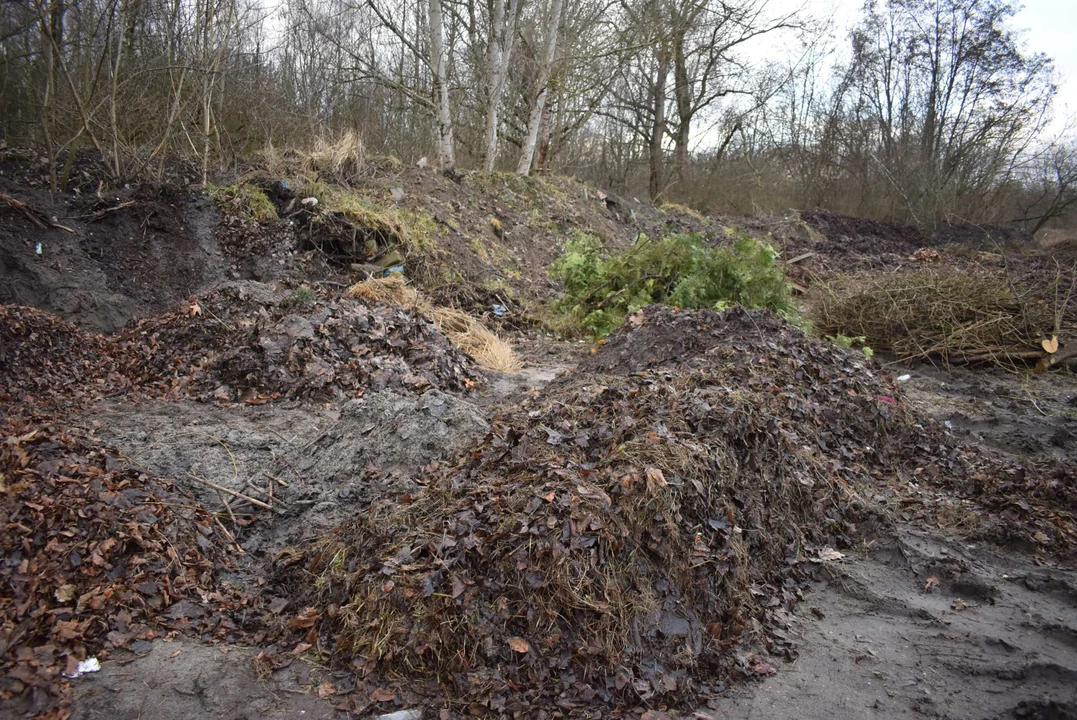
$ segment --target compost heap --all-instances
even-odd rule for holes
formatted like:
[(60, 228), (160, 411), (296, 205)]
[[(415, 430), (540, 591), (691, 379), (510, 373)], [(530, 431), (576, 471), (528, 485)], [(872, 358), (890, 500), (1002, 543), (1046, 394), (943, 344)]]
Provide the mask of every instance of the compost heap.
[(62, 718), (73, 696), (68, 678), (77, 675), (79, 662), (95, 657), (101, 662), (121, 652), (144, 652), (152, 638), (184, 630), (204, 640), (264, 644), (276, 631), (275, 625), (258, 625), (264, 598), (222, 584), (221, 574), (234, 574), (233, 559), (239, 552), (225, 526), (173, 483), (138, 470), (87, 432), (71, 426), (69, 414), (106, 395), (131, 394), (259, 403), (280, 399), (354, 397), (369, 388), (398, 387), (418, 393), (432, 387), (461, 389), (471, 382), (471, 361), (447, 342), (427, 320), (407, 310), (321, 295), (302, 303), (261, 284), (245, 284), (214, 291), (112, 337), (87, 333), (45, 311), (0, 305), (0, 524), (5, 528), (0, 547), (0, 697), (24, 702), (27, 715), (53, 710)]
[(104, 337), (86, 333), (48, 313), (26, 308), (0, 306), (0, 410), (14, 410), (52, 398), (51, 409), (130, 389), (161, 397), (256, 403), (282, 399), (349, 399), (369, 389), (396, 388), (420, 393), (430, 389), (465, 390), (474, 376), (469, 357), (452, 346), (422, 315), (405, 309), (308, 291), (283, 294), (259, 283), (244, 283), (219, 289), (183, 303), (171, 312), (141, 321), (116, 336)]
[(813, 339), (765, 311), (684, 312), (653, 305), (640, 312), (575, 370), (534, 395), (519, 410), (494, 419), (490, 435), (459, 464), (415, 497), (392, 498), (307, 551), (279, 559), (276, 583), (316, 620), (322, 647), (334, 648), (338, 660), (375, 678), (434, 676), (454, 683), (452, 697), (509, 712), (552, 701), (567, 709), (592, 703), (693, 702), (722, 690), (729, 677), (774, 673), (772, 657), (791, 653), (782, 632), (811, 565), (834, 560), (881, 518), (861, 492), (894, 481), (913, 460), (899, 453), (907, 433), (924, 433), (900, 402), (893, 382), (859, 353)]

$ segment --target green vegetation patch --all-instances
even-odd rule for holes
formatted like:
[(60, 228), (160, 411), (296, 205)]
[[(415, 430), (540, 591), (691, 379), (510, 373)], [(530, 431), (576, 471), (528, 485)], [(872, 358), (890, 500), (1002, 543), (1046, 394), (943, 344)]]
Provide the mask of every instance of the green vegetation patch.
[(797, 320), (790, 287), (780, 267), (775, 264), (775, 251), (767, 244), (746, 236), (739, 237), (730, 245), (710, 248), (699, 235), (674, 235), (658, 240), (642, 238), (626, 250), (609, 254), (596, 236), (577, 232), (567, 242), (563, 253), (551, 267), (549, 276), (562, 284), (563, 294), (553, 308), (566, 324), (574, 324), (599, 337), (607, 335), (621, 324), (627, 315), (646, 305), (658, 303), (691, 309), (724, 309), (732, 305), (769, 309), (788, 319)]
[(214, 201), (222, 212), (239, 217), (245, 220), (264, 222), (277, 220), (278, 216), (274, 205), (260, 188), (248, 182), (241, 182), (226, 186), (206, 185), (206, 192)]

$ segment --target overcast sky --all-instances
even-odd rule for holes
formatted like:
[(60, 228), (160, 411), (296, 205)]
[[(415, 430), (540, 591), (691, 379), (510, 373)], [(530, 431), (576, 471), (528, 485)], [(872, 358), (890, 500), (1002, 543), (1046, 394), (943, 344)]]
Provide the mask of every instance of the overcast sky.
[[(1045, 53), (1053, 58), (1058, 76), (1059, 92), (1055, 103), (1053, 128), (1060, 129), (1064, 126), (1066, 117), (1077, 115), (1077, 0), (1027, 0), (1013, 22), (1014, 27), (1024, 31), (1023, 37), (1029, 50)], [(824, 17), (833, 12), (835, 39), (842, 43), (847, 37), (847, 29), (856, 20), (863, 0), (807, 0), (807, 8)], [(798, 6), (805, 0), (777, 0), (776, 5)]]
[(1026, 29), (1025, 39), (1030, 49), (1046, 53), (1053, 58), (1060, 77), (1058, 98), (1056, 102), (1056, 124), (1060, 123), (1066, 115), (1077, 115), (1077, 0), (1028, 0), (1014, 22), (1019, 26)]

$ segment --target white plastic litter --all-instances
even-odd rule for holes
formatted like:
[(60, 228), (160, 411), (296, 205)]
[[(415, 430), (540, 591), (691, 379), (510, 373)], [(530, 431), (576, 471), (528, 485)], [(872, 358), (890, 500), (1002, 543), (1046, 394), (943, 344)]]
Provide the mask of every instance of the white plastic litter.
[(409, 709), (381, 715), (375, 716), (375, 720), (421, 720), (422, 716), (422, 711), (419, 709)]
[(38, 242), (36, 245), (35, 251), (38, 256), (39, 254), (39, 256), (43, 254), (43, 248), (42, 243)]
[(70, 679), (74, 679), (79, 677), (84, 674), (92, 673), (100, 671), (101, 669), (100, 663), (96, 657), (91, 657), (85, 660), (84, 660), (79, 663), (75, 672), (70, 675), (64, 674), (64, 676)]
[(308, 197), (301, 200), (300, 203), (305, 206), (316, 206), (318, 203), (318, 199), (315, 197)]
[(897, 378), (898, 382), (905, 382), (911, 379), (911, 375), (909, 374), (904, 374)]

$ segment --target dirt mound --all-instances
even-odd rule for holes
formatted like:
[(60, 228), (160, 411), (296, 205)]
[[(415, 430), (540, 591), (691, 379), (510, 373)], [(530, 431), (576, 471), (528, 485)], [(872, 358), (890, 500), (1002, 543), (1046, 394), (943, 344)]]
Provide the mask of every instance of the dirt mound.
[(973, 268), (982, 266), (999, 267), (1005, 264), (1002, 253), (1032, 262), (1038, 256), (1048, 260), (1050, 254), (1038, 250), (1029, 236), (1018, 229), (1002, 226), (942, 225), (931, 227), (898, 223), (888, 223), (818, 211), (811, 211), (782, 217), (732, 218), (727, 221), (756, 236), (765, 238), (781, 250), (788, 278), (805, 288), (820, 278), (828, 279), (846, 273), (870, 273), (885, 269), (918, 268), (931, 263), (942, 263)]
[[(372, 503), (420, 491), (425, 476), (444, 460), (451, 460), (483, 437), (489, 428), (482, 414), (466, 401), (433, 389), (421, 395), (384, 390), (369, 392), (334, 409), (272, 406), (225, 407), (190, 401), (144, 402), (134, 407), (114, 402), (98, 403), (81, 415), (78, 421), (143, 469), (157, 476), (171, 478), (207, 508), (217, 511), (246, 552), (259, 558), (292, 545), (310, 542), (340, 523), (353, 518)], [(231, 494), (223, 497), (192, 475), (273, 507), (255, 506)]]
[(841, 250), (845, 255), (876, 256), (884, 254), (910, 255), (920, 248), (946, 246), (959, 246), (970, 250), (997, 251), (1001, 248), (1028, 246), (1034, 241), (1029, 234), (1015, 227), (994, 225), (942, 224), (933, 227), (882, 222), (819, 211), (801, 213), (801, 218), (806, 224), (820, 233), (835, 246), (841, 245)]
[(840, 549), (859, 545), (902, 513), (924, 522), (961, 525), (979, 513), (981, 524), (962, 527), (1005, 540), (1005, 534), (1060, 551), (1073, 546), (1073, 498), (1061, 476), (996, 462), (958, 444), (946, 430), (908, 410), (894, 381), (860, 353), (817, 340), (761, 311), (683, 312), (654, 305), (640, 312), (575, 370), (535, 395), (518, 410), (494, 419), (489, 437), (425, 491), (390, 498), (299, 555), (278, 563), (274, 588), (318, 616), (315, 625), (327, 656), (366, 673), (372, 689), (396, 676), (441, 678), (459, 701), (511, 713), (554, 701), (569, 710), (640, 703), (693, 704), (721, 691), (730, 678), (771, 674), (793, 652), (786, 625), (811, 567), (841, 559)]
[[(843, 348), (820, 344), (764, 314), (743, 311), (683, 313), (651, 306), (572, 374), (551, 384), (517, 412), (495, 420), (490, 436), (457, 469), (403, 505), (395, 498), (318, 544), (301, 562), (279, 570), (279, 582), (298, 602), (325, 609), (318, 626), (339, 660), (379, 673), (441, 674), (454, 679), (454, 695), (510, 712), (555, 699), (566, 707), (640, 702), (692, 702), (718, 691), (731, 676), (770, 675), (776, 661), (792, 652), (781, 631), (808, 565), (841, 557), (832, 547), (849, 545), (877, 515), (861, 495), (875, 475), (887, 475), (903, 465), (887, 438), (907, 419), (891, 395), (890, 382)], [(639, 348), (639, 359), (625, 357), (632, 347)]]
[(120, 338), (127, 350), (121, 368), (134, 385), (172, 396), (187, 395), (205, 399), (258, 403), (277, 398), (348, 399), (371, 389), (394, 387), (420, 392), (432, 387), (462, 391), (471, 384), (472, 372), (469, 359), (445, 340), (432, 325), (415, 312), (357, 300), (319, 295), (303, 286), (286, 295), (256, 282), (226, 286), (191, 301), (168, 314), (142, 321)]
[(94, 187), (91, 191), (48, 194), (39, 183), (27, 183), (23, 176), (34, 173), (0, 162), (5, 169), (0, 175), (0, 291), (0, 303), (39, 307), (95, 331), (112, 332), (132, 318), (165, 310), (175, 302), (222, 278), (224, 270), (213, 234), (218, 217), (211, 203), (184, 187), (167, 184), (137, 184), (112, 190), (97, 184), (94, 173), (86, 172)]
[(31, 715), (59, 707), (69, 704), (73, 691), (66, 678), (75, 676), (80, 661), (95, 657), (102, 662), (174, 630), (195, 631), (206, 639), (233, 636), (235, 626), (223, 611), (244, 602), (219, 584), (218, 572), (228, 566), (227, 539), (215, 519), (164, 484), (130, 469), (116, 457), (69, 430), (5, 423), (0, 432), (0, 513), (6, 526), (0, 544), (4, 559), (0, 566), (0, 706), (6, 716)]

